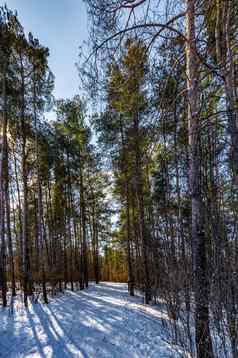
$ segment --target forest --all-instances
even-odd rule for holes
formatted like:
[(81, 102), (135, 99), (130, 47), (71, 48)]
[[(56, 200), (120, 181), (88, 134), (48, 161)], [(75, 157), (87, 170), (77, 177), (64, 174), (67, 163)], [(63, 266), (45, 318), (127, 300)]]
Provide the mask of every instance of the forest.
[[(110, 289), (115, 293), (126, 284), (125, 296), (132, 308), (141, 300), (143, 309), (163, 311), (166, 316), (166, 330), (170, 344), (178, 349), (170, 355), (132, 350), (128, 353), (86, 353), (68, 352), (38, 353), (34, 357), (193, 357), (201, 358), (238, 357), (238, 72), (238, 0), (84, 0), (81, 5), (86, 7), (89, 26), (88, 40), (80, 47), (76, 65), (78, 73), (78, 94), (70, 98), (56, 98), (53, 94), (55, 78), (49, 64), (50, 50), (32, 33), (26, 33), (16, 11), (6, 5), (0, 6), (0, 305), (5, 318), (20, 301), (25, 311), (38, 304), (49, 307), (70, 294), (82, 295), (87, 302), (87, 297)], [(0, 357), (7, 357), (0, 345)], [(11, 357), (29, 357), (15, 353)], [(48, 118), (48, 112), (53, 113), (53, 119)], [(152, 343), (146, 338), (147, 345), (151, 347)], [(151, 320), (161, 320), (154, 315)]]

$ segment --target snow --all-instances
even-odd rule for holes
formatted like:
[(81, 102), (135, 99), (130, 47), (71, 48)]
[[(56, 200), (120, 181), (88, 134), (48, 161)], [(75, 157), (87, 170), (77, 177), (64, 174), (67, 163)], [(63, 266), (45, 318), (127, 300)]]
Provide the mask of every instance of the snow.
[(169, 319), (165, 313), (157, 307), (144, 305), (141, 297), (129, 297), (126, 284), (105, 282), (98, 285), (92, 284), (85, 290), (72, 292), (68, 290), (62, 295), (52, 299), (47, 306), (40, 302), (36, 304), (30, 304), (28, 309), (24, 308), (19, 297), (14, 304), (14, 311), (12, 315), (9, 309), (0, 309), (0, 357), (9, 358), (41, 357), (45, 358), (52, 357), (61, 358), (65, 357), (94, 358), (154, 358), (183, 357), (187, 356), (169, 341), (169, 336), (163, 323)]

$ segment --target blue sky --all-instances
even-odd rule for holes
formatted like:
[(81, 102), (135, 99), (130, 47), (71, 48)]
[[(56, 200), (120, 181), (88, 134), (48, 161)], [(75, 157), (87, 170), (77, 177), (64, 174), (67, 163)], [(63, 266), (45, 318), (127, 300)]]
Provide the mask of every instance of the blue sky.
[(75, 64), (77, 60), (80, 46), (84, 40), (87, 40), (87, 17), (85, 5), (82, 0), (8, 0), (4, 1), (0, 0), (2, 6), (5, 2), (9, 8), (18, 12), (18, 16), (26, 32), (31, 31), (35, 37), (37, 37), (42, 44), (50, 48), (49, 64), (51, 69), (56, 77), (54, 95), (58, 98), (69, 98), (78, 92), (78, 87), (79, 83), (77, 71)]

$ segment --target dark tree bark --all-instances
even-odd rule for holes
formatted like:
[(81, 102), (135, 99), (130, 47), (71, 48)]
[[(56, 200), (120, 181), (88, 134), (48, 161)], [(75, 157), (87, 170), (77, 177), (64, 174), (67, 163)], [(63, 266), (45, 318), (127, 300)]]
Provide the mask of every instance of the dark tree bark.
[(192, 209), (192, 243), (194, 266), (194, 273), (195, 313), (196, 345), (198, 358), (214, 358), (210, 332), (209, 321), (209, 284), (208, 275), (206, 242), (207, 240), (204, 227), (204, 211), (201, 187), (201, 178), (200, 167), (201, 163), (200, 148), (199, 148), (201, 131), (199, 124), (199, 74), (198, 60), (196, 54), (196, 40), (195, 17), (195, 0), (186, 0), (187, 10), (186, 18), (187, 22), (186, 66), (187, 76), (188, 115), (188, 128), (190, 155), (189, 181)]
[(139, 214), (139, 229), (140, 237), (142, 245), (142, 253), (144, 272), (144, 281), (145, 299), (145, 303), (148, 304), (151, 299), (151, 288), (150, 277), (149, 264), (148, 259), (149, 261), (148, 240), (149, 240), (148, 233), (146, 226), (145, 217), (145, 211), (143, 187), (142, 166), (142, 155), (139, 142), (140, 138), (139, 131), (139, 113), (134, 113), (134, 132), (135, 136), (134, 140), (135, 160), (135, 178), (136, 192), (137, 202)]

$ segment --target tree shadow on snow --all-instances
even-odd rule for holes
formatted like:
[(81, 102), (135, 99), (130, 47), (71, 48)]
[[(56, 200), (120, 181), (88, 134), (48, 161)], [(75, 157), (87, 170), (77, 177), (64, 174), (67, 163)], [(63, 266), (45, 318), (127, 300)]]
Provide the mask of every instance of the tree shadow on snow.
[[(52, 357), (59, 358), (79, 357), (84, 358), (112, 358), (123, 358), (131, 356), (143, 357), (143, 341), (150, 350), (150, 345), (153, 346), (153, 341), (161, 332), (160, 327), (160, 319), (156, 319), (152, 311), (147, 312), (141, 305), (141, 297), (131, 297), (129, 296), (125, 285), (115, 283), (101, 283), (98, 285), (92, 284), (89, 288), (82, 291), (66, 291), (65, 294), (51, 301), (50, 305), (34, 304), (25, 311), (27, 320), (21, 325), (21, 333), (18, 337), (16, 330), (13, 326), (15, 322), (9, 323), (12, 327), (6, 327), (7, 331), (9, 328), (16, 336), (11, 337), (13, 344), (17, 342), (21, 344), (21, 351), (25, 350), (24, 358), (35, 352), (39, 357), (44, 358)], [(146, 353), (148, 357), (152, 355)]]

